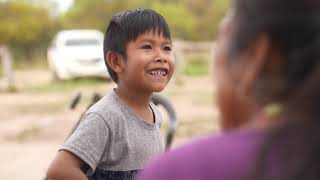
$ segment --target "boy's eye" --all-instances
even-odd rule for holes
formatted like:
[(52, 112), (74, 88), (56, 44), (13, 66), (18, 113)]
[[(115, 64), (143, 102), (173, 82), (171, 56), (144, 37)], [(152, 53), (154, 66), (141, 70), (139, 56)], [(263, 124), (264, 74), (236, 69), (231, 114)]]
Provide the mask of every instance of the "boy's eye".
[(164, 49), (166, 51), (171, 51), (171, 47), (169, 46), (165, 46)]
[(142, 49), (152, 49), (151, 45), (144, 45), (143, 44)]

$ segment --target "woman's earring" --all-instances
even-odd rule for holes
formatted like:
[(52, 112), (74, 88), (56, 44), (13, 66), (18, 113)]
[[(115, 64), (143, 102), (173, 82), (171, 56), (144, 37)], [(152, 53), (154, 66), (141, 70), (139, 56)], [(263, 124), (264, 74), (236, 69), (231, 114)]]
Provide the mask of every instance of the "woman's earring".
[(264, 112), (267, 117), (271, 119), (272, 119), (280, 114), (283, 110), (283, 105), (279, 103), (271, 103), (267, 105), (264, 108)]

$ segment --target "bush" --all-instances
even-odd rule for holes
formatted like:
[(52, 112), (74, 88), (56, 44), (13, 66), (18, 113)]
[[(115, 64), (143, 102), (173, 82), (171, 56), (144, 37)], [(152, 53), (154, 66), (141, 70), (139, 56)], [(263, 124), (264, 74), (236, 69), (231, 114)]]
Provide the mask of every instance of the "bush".
[(187, 59), (185, 68), (184, 69), (184, 73), (189, 76), (200, 76), (207, 75), (209, 71), (209, 68), (207, 59), (203, 57), (199, 56), (195, 56), (188, 59)]

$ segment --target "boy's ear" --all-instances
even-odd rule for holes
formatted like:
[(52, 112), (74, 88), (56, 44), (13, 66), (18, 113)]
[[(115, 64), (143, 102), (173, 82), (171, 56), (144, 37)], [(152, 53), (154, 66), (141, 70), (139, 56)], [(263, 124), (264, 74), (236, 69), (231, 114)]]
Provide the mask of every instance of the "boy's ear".
[(118, 74), (123, 72), (124, 70), (124, 64), (123, 57), (119, 54), (115, 52), (111, 51), (110, 50), (107, 54), (107, 56), (106, 60), (108, 64), (111, 68), (112, 69)]

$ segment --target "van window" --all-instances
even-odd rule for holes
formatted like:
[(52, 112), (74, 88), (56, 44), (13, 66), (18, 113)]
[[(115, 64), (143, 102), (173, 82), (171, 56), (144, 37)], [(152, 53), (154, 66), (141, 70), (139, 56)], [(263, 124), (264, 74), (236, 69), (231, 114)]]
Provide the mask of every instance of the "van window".
[(96, 45), (100, 45), (100, 41), (96, 39), (69, 39), (65, 41), (65, 46), (87, 46)]

